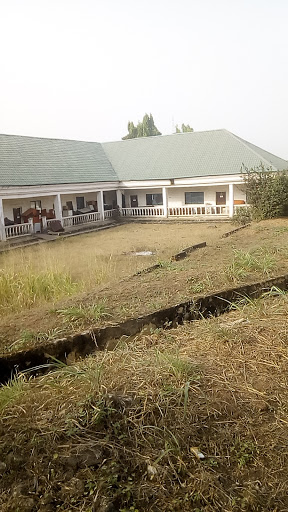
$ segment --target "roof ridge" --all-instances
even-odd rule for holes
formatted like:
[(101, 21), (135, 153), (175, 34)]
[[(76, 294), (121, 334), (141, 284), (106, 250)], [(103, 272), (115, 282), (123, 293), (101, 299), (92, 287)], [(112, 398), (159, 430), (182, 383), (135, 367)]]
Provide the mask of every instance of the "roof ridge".
[[(229, 132), (233, 135), (246, 145), (250, 146), (254, 146), (254, 147), (259, 149), (264, 152), (267, 153), (272, 156), (285, 161), (288, 163), (288, 160), (279, 156), (278, 156), (275, 154), (251, 142), (247, 141), (241, 137), (240, 137), (236, 135), (231, 132)], [(251, 147), (252, 151), (254, 150)]]
[(223, 128), (221, 129), (214, 129), (197, 131), (189, 132), (184, 132), (158, 135), (154, 136), (149, 136), (137, 137), (129, 139), (125, 139), (110, 141), (106, 141), (101, 143), (102, 145), (105, 144), (124, 143), (130, 141), (143, 140), (147, 140), (176, 136), (182, 136), (195, 135), (199, 134), (215, 132), (224, 131), (229, 131)]
[[(254, 153), (258, 158), (260, 155), (261, 159), (260, 162), (262, 162), (262, 159), (265, 160), (266, 164), (270, 167), (277, 171), (278, 169), (270, 162), (266, 159), (260, 154), (252, 148), (250, 147), (250, 143), (251, 144), (254, 146), (254, 144), (248, 142), (240, 137), (239, 137), (228, 130), (225, 130), (226, 132), (236, 139), (241, 143), (247, 148)], [(260, 147), (255, 145), (256, 146), (255, 147), (272, 155), (273, 156), (282, 160), (282, 158), (272, 154)]]

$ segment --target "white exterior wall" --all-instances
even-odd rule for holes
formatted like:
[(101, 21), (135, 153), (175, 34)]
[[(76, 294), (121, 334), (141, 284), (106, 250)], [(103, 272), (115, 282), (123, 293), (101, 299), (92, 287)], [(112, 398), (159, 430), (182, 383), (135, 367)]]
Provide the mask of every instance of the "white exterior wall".
[[(40, 196), (28, 198), (22, 197), (17, 198), (13, 199), (3, 199), (3, 204), (4, 216), (13, 221), (13, 208), (22, 208), (22, 213), (31, 207), (31, 201), (40, 200), (42, 209), (48, 210), (53, 209), (55, 198), (55, 194), (50, 196)], [(65, 207), (67, 201), (72, 201), (74, 210), (76, 210), (76, 197), (84, 197), (85, 205), (87, 201), (97, 201), (97, 192), (82, 193), (80, 192), (76, 194), (61, 194), (61, 201), (62, 209), (64, 205)], [(106, 191), (105, 194), (106, 204), (112, 204), (113, 200), (116, 201), (116, 191)]]
[(185, 206), (185, 192), (204, 192), (204, 204), (215, 205), (216, 203), (216, 192), (226, 192), (226, 203), (228, 200), (228, 186), (224, 186), (210, 187), (193, 187), (177, 188), (171, 189), (173, 188), (168, 188), (168, 207), (178, 207)]
[(31, 206), (31, 201), (41, 200), (42, 209), (46, 209), (48, 210), (53, 208), (53, 205), (55, 196), (47, 196), (43, 197), (21, 198), (15, 199), (3, 200), (4, 216), (13, 221), (13, 208), (22, 208), (22, 213), (29, 209)]
[[(204, 203), (216, 205), (216, 192), (226, 192), (226, 201), (228, 205), (229, 196), (228, 185), (219, 186), (175, 187), (167, 187), (168, 207), (178, 207), (185, 206), (185, 192), (194, 191), (204, 191)], [(7, 199), (3, 199), (3, 204), (4, 216), (13, 221), (13, 208), (17, 208), (22, 207), (22, 213), (30, 208), (31, 201), (37, 200), (41, 200), (42, 207), (48, 210), (53, 208), (55, 195), (49, 196), (40, 196), (28, 198)], [(123, 193), (125, 195), (126, 207), (130, 207), (130, 195), (138, 195), (138, 203), (139, 207), (146, 206), (146, 194), (162, 193), (162, 188), (151, 188), (147, 189), (134, 189), (124, 190)], [(97, 201), (97, 192), (89, 192), (83, 193), (61, 194), (61, 200), (62, 208), (65, 206), (67, 201), (72, 201), (74, 210), (76, 209), (76, 197), (84, 197), (85, 205), (87, 201)], [(246, 201), (246, 194), (244, 190), (244, 186), (234, 185), (234, 200), (242, 200)], [(106, 204), (112, 204), (113, 200), (116, 200), (116, 191), (105, 191), (105, 196)]]
[[(80, 192), (76, 194), (61, 194), (61, 199), (62, 207), (66, 206), (66, 202), (71, 201), (73, 205), (73, 209), (76, 210), (76, 197), (84, 197), (85, 206), (86, 208), (86, 203), (89, 201), (97, 201), (97, 193), (96, 191), (94, 192), (87, 193), (82, 193)], [(105, 199), (105, 204), (110, 204), (112, 205), (113, 200), (116, 201), (116, 191), (104, 191)]]
[[(178, 188), (168, 188), (168, 206), (173, 207), (178, 207), (185, 206), (185, 192), (197, 192), (199, 191), (204, 192), (204, 205), (216, 205), (216, 192), (226, 192), (226, 204), (228, 204), (229, 196), (229, 187), (226, 185), (219, 186), (210, 187), (206, 186)], [(234, 199), (246, 201), (246, 193), (236, 185), (234, 185)]]
[(152, 189), (153, 188), (149, 189), (137, 189), (131, 189), (123, 191), (124, 196), (125, 194), (126, 208), (129, 208), (131, 205), (130, 200), (130, 196), (133, 195), (137, 195), (138, 199), (138, 206), (141, 207), (147, 206), (146, 203), (146, 194), (154, 194), (159, 193), (157, 194), (162, 194), (162, 188)]
[(80, 192), (76, 194), (61, 194), (61, 199), (62, 209), (64, 205), (66, 207), (66, 203), (71, 201), (73, 205), (74, 212), (77, 208), (76, 197), (84, 197), (85, 208), (86, 206), (86, 202), (89, 201), (97, 201), (97, 192), (86, 193), (82, 193)]
[[(185, 192), (194, 192), (199, 191), (204, 192), (204, 204), (215, 205), (216, 203), (216, 192), (226, 192), (226, 204), (228, 204), (229, 196), (229, 189), (228, 185), (217, 185), (217, 186), (177, 187), (167, 187), (168, 207), (178, 207), (185, 206)], [(126, 202), (126, 208), (131, 207), (130, 198), (131, 195), (137, 195), (138, 199), (138, 206), (141, 207), (146, 206), (146, 194), (162, 193), (162, 188), (152, 189), (131, 189), (123, 191)], [(243, 190), (244, 187), (240, 187), (234, 184), (234, 200), (242, 200), (246, 201), (246, 194)]]

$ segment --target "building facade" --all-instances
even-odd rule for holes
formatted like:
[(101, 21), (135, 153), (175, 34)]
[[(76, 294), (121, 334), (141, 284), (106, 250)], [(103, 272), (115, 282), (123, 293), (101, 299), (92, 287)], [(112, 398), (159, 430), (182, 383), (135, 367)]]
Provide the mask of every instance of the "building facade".
[(75, 141), (4, 135), (0, 135), (0, 239), (4, 241), (11, 238), (48, 230), (56, 219), (66, 229), (82, 224), (103, 221), (117, 213), (124, 217), (167, 218), (199, 217), (209, 219), (232, 217), (236, 209), (247, 205), (243, 174), (244, 168), (256, 168), (261, 165), (276, 172), (288, 168), (288, 162), (224, 130), (213, 131), (185, 133), (105, 143)]

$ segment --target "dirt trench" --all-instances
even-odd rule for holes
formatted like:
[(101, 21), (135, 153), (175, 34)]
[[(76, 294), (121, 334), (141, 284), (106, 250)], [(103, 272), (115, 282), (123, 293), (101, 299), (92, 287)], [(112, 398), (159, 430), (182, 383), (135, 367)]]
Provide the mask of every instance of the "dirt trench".
[(67, 364), (100, 350), (110, 350), (114, 348), (116, 342), (123, 337), (128, 338), (140, 333), (144, 329), (151, 329), (162, 328), (167, 329), (176, 327), (187, 321), (192, 322), (203, 318), (216, 317), (228, 311), (232, 304), (246, 298), (254, 299), (260, 297), (263, 293), (275, 288), (282, 290), (288, 290), (288, 273), (278, 277), (217, 292), (171, 306), (137, 318), (133, 318), (114, 325), (95, 329), (64, 338), (45, 343), (38, 347), (28, 350), (20, 351), (0, 358), (0, 384), (5, 384), (18, 373), (29, 371), (33, 374), (39, 374), (53, 368), (56, 360)]

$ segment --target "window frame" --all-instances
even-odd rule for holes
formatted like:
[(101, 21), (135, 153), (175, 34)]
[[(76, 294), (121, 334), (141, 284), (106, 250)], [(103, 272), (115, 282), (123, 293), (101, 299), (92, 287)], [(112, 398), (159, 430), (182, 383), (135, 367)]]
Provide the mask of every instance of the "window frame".
[[(185, 205), (204, 205), (204, 191), (188, 191), (186, 192), (185, 193)], [(187, 196), (188, 194), (192, 195), (195, 194), (202, 195), (201, 197), (201, 201), (188, 201)], [(192, 197), (191, 198), (192, 200)]]
[[(154, 193), (150, 194), (146, 194), (146, 206), (163, 206), (163, 194), (161, 193)], [(160, 198), (161, 196), (161, 199), (158, 199), (162, 202), (158, 202), (156, 199), (156, 197)], [(148, 197), (151, 197), (151, 203), (149, 202), (148, 201)]]
[(33, 209), (41, 210), (42, 209), (42, 205), (41, 200), (30, 200), (30, 208)]

